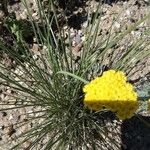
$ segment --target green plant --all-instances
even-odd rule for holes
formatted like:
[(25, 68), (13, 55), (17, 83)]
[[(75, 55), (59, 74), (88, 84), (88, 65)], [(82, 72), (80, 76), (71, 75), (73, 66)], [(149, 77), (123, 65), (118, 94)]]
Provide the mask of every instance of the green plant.
[[(72, 52), (71, 40), (69, 40), (68, 48), (64, 39), (65, 35), (64, 31), (59, 26), (56, 11), (52, 1), (49, 1), (48, 5), (53, 12), (53, 17), (50, 13), (45, 13), (41, 1), (36, 0), (38, 6), (40, 18), (43, 28), (39, 27), (38, 23), (33, 19), (28, 8), (26, 1), (23, 1), (28, 11), (29, 19), (31, 23), (38, 45), (43, 48), (40, 54), (39, 59), (35, 60), (32, 53), (29, 49), (29, 45), (22, 40), (22, 48), (26, 56), (19, 55), (14, 46), (8, 48), (0, 41), (0, 48), (12, 58), (18, 64), (18, 68), (22, 73), (21, 75), (5, 67), (1, 61), (0, 67), (2, 71), (0, 73), (1, 84), (11, 88), (17, 92), (16, 96), (12, 95), (13, 100), (10, 100), (8, 104), (2, 103), (0, 105), (10, 106), (12, 107), (0, 109), (1, 111), (8, 110), (31, 107), (36, 107), (41, 110), (34, 111), (34, 117), (28, 117), (26, 121), (21, 122), (16, 125), (16, 129), (35, 120), (32, 128), (28, 131), (17, 136), (21, 140), (12, 149), (20, 148), (22, 144), (31, 139), (31, 143), (28, 148), (29, 149), (36, 147), (38, 142), (42, 141), (48, 135), (48, 140), (44, 148), (46, 149), (59, 149), (63, 150), (70, 149), (103, 149), (103, 145), (110, 147), (114, 144), (115, 149), (119, 149), (116, 141), (113, 141), (108, 135), (108, 131), (104, 123), (110, 116), (105, 117), (105, 111), (93, 112), (84, 108), (83, 101), (84, 94), (83, 94), (82, 89), (84, 85), (83, 79), (88, 80), (88, 81), (103, 72), (103, 65), (102, 63), (105, 55), (108, 51), (111, 48), (115, 50), (118, 44), (122, 39), (150, 16), (150, 14), (130, 27), (123, 33), (115, 35), (108, 34), (107, 38), (102, 37), (97, 43), (97, 39), (99, 31), (99, 25), (101, 18), (101, 14), (98, 18), (98, 15), (101, 5), (100, 3), (95, 14), (93, 23), (89, 25), (85, 33), (86, 37), (81, 54), (79, 63), (77, 63)], [(147, 46), (150, 44), (145, 39), (144, 34), (149, 34), (149, 29), (146, 30), (141, 39), (136, 41), (120, 59), (116, 64), (112, 64), (112, 69), (127, 71), (133, 68), (138, 61), (148, 56), (150, 53)], [(52, 29), (52, 22), (55, 22), (58, 33)], [(143, 51), (138, 50), (141, 44), (141, 40), (144, 46), (141, 47)], [(137, 59), (133, 63), (131, 54)], [(70, 38), (70, 34), (68, 31), (68, 37)], [(73, 74), (75, 78), (72, 78)]]
[(30, 23), (25, 20), (18, 20), (11, 18), (13, 17), (9, 17), (7, 18), (6, 18), (4, 22), (4, 26), (15, 36), (16, 42), (21, 44), (23, 41), (24, 40), (25, 40), (33, 36), (33, 32)]

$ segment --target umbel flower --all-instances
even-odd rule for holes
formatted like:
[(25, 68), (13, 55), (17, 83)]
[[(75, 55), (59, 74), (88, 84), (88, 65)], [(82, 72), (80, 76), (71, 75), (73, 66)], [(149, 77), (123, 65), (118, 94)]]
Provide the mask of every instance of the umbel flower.
[(118, 118), (122, 120), (130, 118), (134, 115), (135, 112), (138, 108), (137, 94), (134, 90), (132, 85), (131, 84), (127, 82), (127, 78), (123, 72), (121, 71), (110, 70), (105, 72), (104, 72), (102, 76), (95, 79), (91, 81), (91, 82), (84, 86), (83, 91), (85, 92), (84, 105), (88, 108), (95, 111), (99, 111), (103, 109), (107, 109), (110, 110), (115, 113)]

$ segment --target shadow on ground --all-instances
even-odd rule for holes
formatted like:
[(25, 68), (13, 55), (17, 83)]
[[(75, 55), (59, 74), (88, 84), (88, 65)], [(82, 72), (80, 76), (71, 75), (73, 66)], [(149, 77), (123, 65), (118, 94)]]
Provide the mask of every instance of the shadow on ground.
[(132, 119), (124, 121), (122, 124), (121, 128), (122, 140), (122, 150), (150, 150), (150, 117), (138, 116), (140, 117), (133, 117)]

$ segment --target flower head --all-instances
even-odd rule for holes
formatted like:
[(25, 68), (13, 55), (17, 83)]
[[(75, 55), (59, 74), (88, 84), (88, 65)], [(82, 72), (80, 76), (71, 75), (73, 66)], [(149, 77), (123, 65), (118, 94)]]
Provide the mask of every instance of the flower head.
[(124, 119), (131, 118), (138, 107), (137, 94), (134, 90), (132, 85), (131, 84), (127, 82), (127, 78), (124, 73), (120, 71), (110, 70), (105, 72), (104, 72), (102, 76), (95, 79), (91, 81), (91, 82), (84, 86), (83, 91), (85, 92), (84, 105), (90, 109), (93, 110), (98, 111), (103, 109), (104, 108), (111, 110), (111, 111), (116, 113), (117, 117), (120, 119)]

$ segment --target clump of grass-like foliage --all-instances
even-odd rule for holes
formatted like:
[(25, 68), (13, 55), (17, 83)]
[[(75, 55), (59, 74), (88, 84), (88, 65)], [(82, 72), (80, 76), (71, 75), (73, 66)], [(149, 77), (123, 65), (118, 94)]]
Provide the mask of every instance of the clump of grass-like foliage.
[[(28, 148), (29, 149), (36, 147), (38, 143), (48, 136), (48, 139), (44, 149), (62, 149), (103, 149), (102, 145), (109, 146), (109, 142), (117, 148), (117, 142), (113, 141), (107, 135), (107, 129), (105, 128), (104, 117), (104, 111), (94, 112), (87, 110), (83, 105), (83, 100), (84, 96), (82, 89), (87, 80), (89, 80), (103, 72), (103, 65), (102, 63), (106, 53), (111, 49), (115, 50), (119, 42), (127, 35), (139, 25), (147, 19), (149, 15), (128, 28), (127, 30), (122, 33), (115, 35), (108, 34), (107, 38), (102, 37), (98, 39), (98, 34), (100, 29), (99, 24), (101, 19), (100, 4), (99, 5), (92, 24), (89, 24), (85, 33), (85, 39), (80, 56), (80, 60), (77, 62), (72, 52), (70, 34), (68, 31), (69, 43), (67, 47), (64, 39), (65, 35), (64, 31), (59, 26), (56, 10), (52, 1), (49, 1), (48, 7), (49, 11), (45, 12), (41, 0), (36, 0), (39, 11), (40, 19), (40, 25), (33, 19), (25, 0), (23, 2), (28, 11), (29, 20), (32, 26), (37, 43), (41, 49), (40, 54), (37, 59), (35, 59), (32, 52), (22, 36), (19, 42), (19, 49), (16, 45), (18, 42), (14, 35), (14, 41), (13, 45), (6, 46), (6, 44), (0, 41), (0, 49), (6, 54), (17, 64), (16, 68), (23, 73), (19, 74), (12, 69), (8, 69), (1, 61), (0, 66), (1, 70), (0, 74), (1, 84), (7, 86), (16, 91), (14, 98), (14, 100), (10, 100), (7, 104), (1, 101), (1, 106), (6, 105), (1, 111), (10, 110), (29, 107), (33, 106), (38, 108), (38, 111), (34, 111), (35, 116), (27, 118), (26, 122), (21, 122), (16, 125), (16, 128), (37, 120), (37, 124), (34, 124), (32, 128), (28, 131), (19, 135), (18, 138), (20, 142), (11, 149), (19, 148), (23, 143), (29, 140), (32, 141)], [(145, 40), (145, 35), (150, 33), (148, 28), (141, 38), (132, 44), (127, 51), (117, 62), (118, 63), (112, 65), (112, 69), (127, 71), (132, 70), (135, 64), (144, 58), (148, 56), (150, 51), (148, 50), (149, 42)], [(134, 61), (131, 61), (134, 54)], [(54, 23), (55, 25), (55, 29), (53, 29)]]

